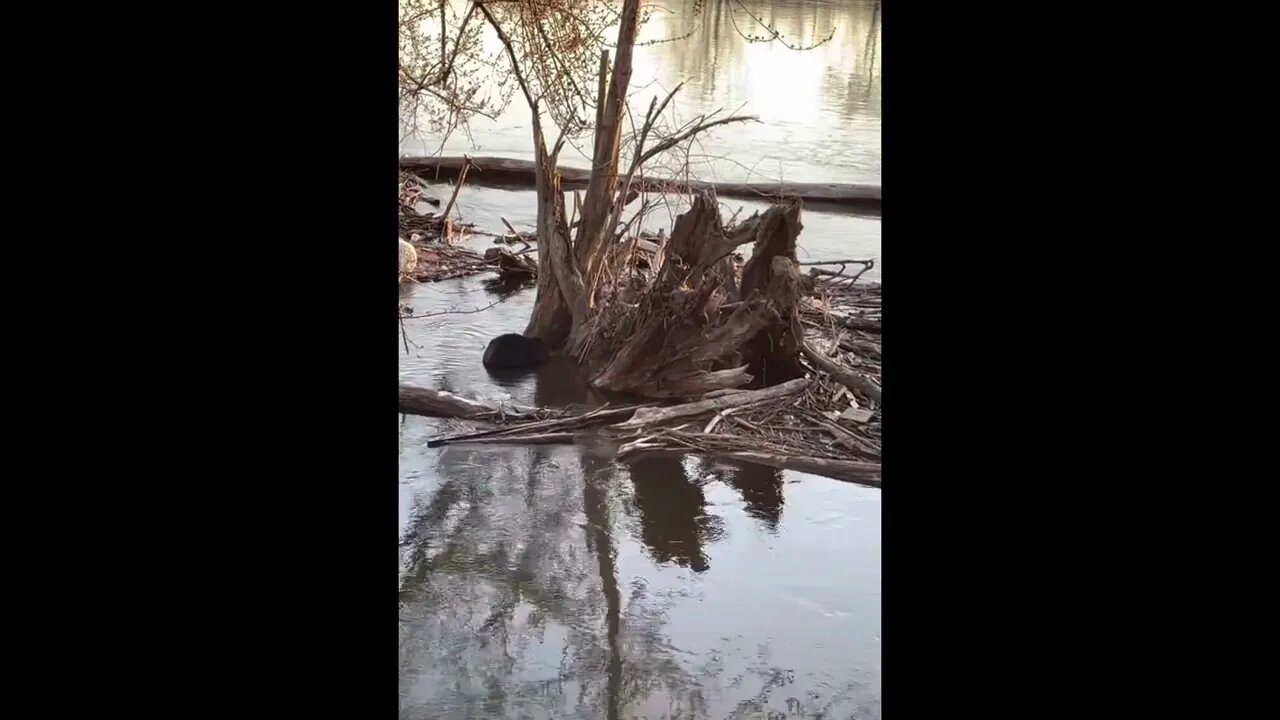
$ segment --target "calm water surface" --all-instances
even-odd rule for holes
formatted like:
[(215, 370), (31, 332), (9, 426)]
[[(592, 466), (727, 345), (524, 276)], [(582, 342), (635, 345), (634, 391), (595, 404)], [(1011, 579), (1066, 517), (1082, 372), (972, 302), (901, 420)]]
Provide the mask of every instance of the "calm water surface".
[[(691, 35), (687, 40), (637, 47), (633, 57), (632, 102), (642, 113), (654, 96), (661, 98), (682, 81), (686, 84), (673, 101), (667, 119), (674, 125), (714, 111), (757, 116), (761, 122), (714, 129), (692, 150), (688, 167), (699, 179), (729, 181), (880, 182), (881, 172), (880, 4), (823, 0), (784, 0), (778, 3), (755, 0), (675, 0), (656, 4), (657, 10), (641, 30), (640, 42)], [(471, 154), (533, 159), (530, 114), (526, 104), (516, 101), (495, 121), (481, 118), (471, 123), (471, 137), (459, 131), (442, 146), (445, 155)], [(796, 51), (775, 43), (750, 43), (737, 32), (761, 34), (747, 10), (776, 27), (790, 45), (803, 48), (831, 35), (831, 40), (813, 49)], [(562, 151), (561, 163), (586, 168), (590, 162), (590, 142), (577, 142)], [(408, 138), (401, 149), (408, 154), (431, 154), (442, 147), (439, 138)], [(500, 42), (491, 33), (486, 42), (488, 51), (501, 51)]]
[[(804, 474), (694, 457), (652, 457), (616, 464), (610, 448), (583, 446), (426, 446), (426, 439), (463, 428), (453, 421), (401, 416), (400, 431), (400, 718), (745, 718), (760, 710), (778, 717), (880, 718), (880, 491)], [(796, 180), (879, 181), (878, 13), (870, 4), (810, 2), (745, 3), (774, 21), (787, 38), (835, 35), (831, 43), (807, 54), (745, 43), (726, 24), (733, 4), (710, 1), (694, 40), (637, 50), (636, 83), (689, 81), (679, 111), (685, 114), (741, 104), (767, 122), (746, 133), (719, 133), (706, 145), (732, 161), (708, 164), (721, 179), (745, 179), (732, 169), (753, 166)], [(557, 362), (528, 377), (505, 380), (490, 378), (479, 364), (484, 345), (494, 334), (522, 331), (534, 297), (524, 291), (483, 312), (442, 316), (406, 322), (408, 353), (398, 335), (401, 380), (492, 400), (545, 405), (588, 404), (596, 401), (571, 369)], [(805, 208), (801, 259), (880, 257), (879, 220)], [(495, 232), (503, 216), (519, 229), (533, 226), (533, 193), (467, 187), (458, 198), (463, 219)], [(419, 314), (482, 307), (497, 299), (477, 277), (407, 289), (401, 299)], [(460, 138), (456, 151), (528, 158), (527, 130), (515, 105), (498, 123), (472, 128), (479, 150)], [(674, 2), (645, 28), (646, 36), (688, 33), (691, 4)], [(677, 202), (648, 220), (649, 228), (667, 227), (682, 207)], [(762, 204), (726, 200), (724, 212), (761, 210)], [(490, 241), (479, 236), (468, 241), (481, 249)]]

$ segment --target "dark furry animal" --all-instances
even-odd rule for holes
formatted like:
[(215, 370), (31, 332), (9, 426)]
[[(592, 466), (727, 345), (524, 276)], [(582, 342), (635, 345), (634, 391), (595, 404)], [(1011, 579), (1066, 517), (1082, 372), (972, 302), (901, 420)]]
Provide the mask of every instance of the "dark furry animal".
[(545, 345), (540, 338), (528, 338), (519, 334), (505, 334), (494, 338), (488, 345), (483, 355), (482, 361), (485, 368), (491, 370), (512, 370), (529, 368), (541, 365), (548, 360), (548, 353)]

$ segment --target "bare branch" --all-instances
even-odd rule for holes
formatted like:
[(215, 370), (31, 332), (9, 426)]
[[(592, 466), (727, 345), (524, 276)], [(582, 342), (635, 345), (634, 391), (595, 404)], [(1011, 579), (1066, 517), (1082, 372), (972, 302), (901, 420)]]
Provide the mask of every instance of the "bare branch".
[(509, 38), (501, 26), (489, 10), (486, 2), (474, 2), (474, 6), (478, 7), (489, 23), (495, 30), (507, 53), (511, 63), (512, 70), (531, 109), (536, 108), (537, 104), (520, 69), (520, 64)]
[(716, 126), (737, 122), (760, 122), (757, 116), (733, 116), (707, 122), (700, 122), (682, 133), (664, 140), (642, 155), (640, 162), (641, 165), (657, 155), (676, 146), (685, 140)]

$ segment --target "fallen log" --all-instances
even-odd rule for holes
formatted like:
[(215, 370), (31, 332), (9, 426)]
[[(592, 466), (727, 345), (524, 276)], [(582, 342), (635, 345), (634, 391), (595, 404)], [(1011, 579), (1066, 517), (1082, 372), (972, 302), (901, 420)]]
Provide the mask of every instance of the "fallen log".
[(572, 443), (580, 439), (579, 433), (562, 432), (560, 433), (548, 433), (529, 435), (501, 435), (486, 437), (465, 438), (456, 440), (450, 444), (551, 444)]
[(526, 408), (492, 406), (447, 392), (428, 388), (399, 385), (399, 412), (403, 414), (456, 418), (472, 420), (491, 420), (503, 418), (534, 418), (534, 411)]
[(846, 387), (865, 396), (878, 404), (882, 404), (880, 386), (872, 380), (855, 374), (814, 350), (805, 343), (801, 343), (801, 349), (804, 355), (816, 365), (818, 369), (827, 374)]
[[(632, 186), (636, 191), (659, 192), (668, 190), (691, 191), (712, 191), (718, 196), (772, 201), (787, 198), (798, 198), (808, 202), (822, 202), (842, 205), (876, 215), (881, 213), (881, 185), (866, 183), (737, 183), (677, 180), (670, 179), (634, 178)], [(435, 157), (408, 156), (400, 158), (400, 169), (415, 173), (430, 173), (434, 178), (451, 179), (460, 175), (470, 162), (470, 173), (466, 178), (474, 184), (507, 187), (513, 186), (530, 187), (535, 184), (535, 165), (532, 161), (509, 158), (483, 157)], [(590, 179), (590, 169), (558, 166), (563, 188), (586, 187)]]
[(798, 378), (782, 384), (757, 390), (740, 392), (673, 406), (637, 409), (631, 419), (613, 426), (615, 429), (624, 430), (632, 429), (685, 417), (690, 417), (773, 400), (800, 392), (808, 385), (809, 380)]
[(881, 463), (876, 463), (782, 455), (752, 452), (723, 452), (714, 454), (723, 457), (835, 478), (840, 480), (879, 487), (881, 483)]
[(532, 422), (473, 433), (431, 439), (427, 443), (428, 448), (461, 442), (472, 442), (480, 439), (516, 435), (521, 433), (532, 434), (534, 430), (543, 433), (552, 430), (579, 429), (586, 426), (620, 418), (630, 416), (641, 406), (630, 406), (615, 408), (605, 406), (582, 415)]
[(881, 463), (842, 460), (744, 451), (731, 451), (677, 447), (656, 442), (654, 438), (644, 437), (620, 446), (615, 459), (622, 461), (639, 454), (680, 454), (697, 453), (711, 457), (748, 462), (828, 477), (843, 481), (876, 487), (881, 487)]
[(861, 330), (876, 333), (880, 333), (882, 328), (880, 320), (874, 319), (860, 317), (843, 316), (832, 314), (832, 319), (837, 325), (848, 329)]

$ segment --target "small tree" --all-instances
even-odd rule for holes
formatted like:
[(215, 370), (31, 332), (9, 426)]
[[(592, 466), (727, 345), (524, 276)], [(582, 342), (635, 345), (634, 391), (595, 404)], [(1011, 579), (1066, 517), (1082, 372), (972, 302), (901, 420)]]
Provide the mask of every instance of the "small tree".
[(474, 5), (468, 5), (465, 15), (459, 16), (448, 0), (399, 0), (399, 98), (401, 117), (407, 135), (427, 131), (446, 137), (475, 116), (494, 119), (507, 107), (513, 95), (514, 86), (509, 80), (510, 72), (500, 54), (492, 57), (483, 51), (484, 22)]
[[(496, 32), (507, 60), (504, 71), (488, 65), (498, 84), (512, 79), (530, 108), (536, 169), (538, 256), (537, 298), (525, 334), (572, 353), (587, 365), (598, 385), (653, 394), (673, 395), (741, 385), (754, 376), (734, 364), (746, 358), (758, 364), (762, 352), (750, 350), (764, 332), (774, 341), (783, 339), (792, 302), (782, 296), (762, 301), (775, 286), (794, 292), (795, 282), (773, 281), (774, 254), (794, 258), (794, 240), (799, 231), (799, 205), (778, 208), (763, 218), (753, 217), (730, 236), (724, 233), (715, 204), (696, 200), (692, 212), (673, 228), (658, 277), (642, 305), (648, 309), (637, 325), (617, 316), (610, 259), (627, 229), (618, 230), (624, 209), (633, 198), (637, 174), (647, 161), (712, 127), (753, 118), (705, 116), (660, 139), (653, 129), (679, 87), (650, 105), (639, 128), (633, 128), (634, 143), (624, 172), (621, 160), (624, 118), (638, 30), (649, 14), (639, 0), (622, 0), (620, 9), (606, 0), (473, 0), (451, 34), (443, 0), (432, 6), (421, 0), (402, 0), (402, 30), (410, 34), (438, 19), (441, 45), (402, 40), (402, 102), (407, 106), (425, 97), (444, 108), (442, 126), (510, 100), (510, 94), (484, 99), (459, 62), (481, 61), (473, 34), (477, 12)], [(567, 213), (556, 164), (566, 138), (592, 130), (591, 176), (573, 222)], [(751, 282), (737, 288), (727, 257), (737, 245), (753, 242), (769, 251), (747, 265)], [(698, 345), (698, 351), (678, 350), (652, 336), (668, 316), (678, 316), (687, 328), (682, 341)], [(743, 300), (744, 312), (728, 316), (731, 328), (709, 311), (728, 299)], [(778, 32), (751, 13), (762, 34), (739, 33), (751, 41), (779, 40)], [(636, 341), (648, 339), (649, 348), (633, 344), (630, 353), (618, 352), (630, 337), (610, 325), (626, 326)], [(700, 289), (692, 296), (670, 306), (672, 292), (691, 283)], [(612, 66), (604, 30), (617, 24)], [(543, 131), (545, 118), (559, 131), (554, 141)], [(783, 233), (780, 240), (762, 235), (766, 231)], [(594, 342), (607, 334), (611, 343)], [(594, 68), (595, 88), (588, 84)], [(702, 328), (691, 326), (704, 316)]]

